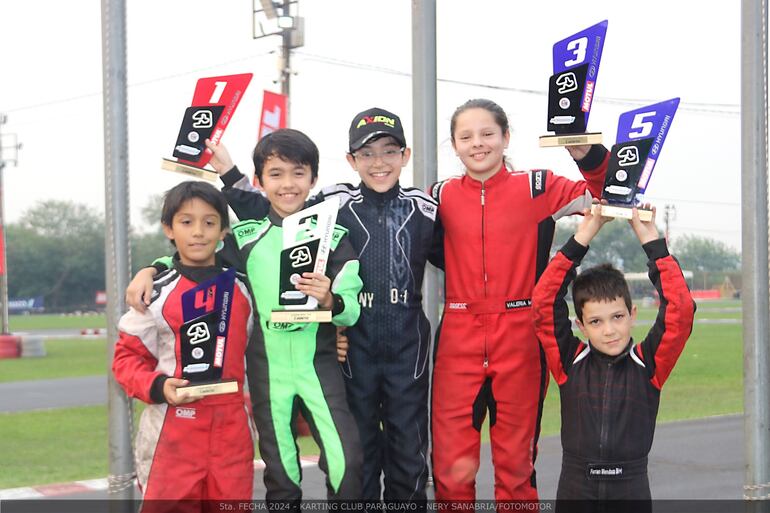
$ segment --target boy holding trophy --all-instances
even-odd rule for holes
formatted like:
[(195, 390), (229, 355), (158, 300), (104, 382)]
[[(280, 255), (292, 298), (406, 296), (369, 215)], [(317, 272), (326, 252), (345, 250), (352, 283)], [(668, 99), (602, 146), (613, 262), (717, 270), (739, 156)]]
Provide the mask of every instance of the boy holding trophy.
[[(359, 185), (339, 184), (326, 187), (308, 203), (315, 204), (337, 197), (340, 203), (338, 222), (349, 231), (350, 240), (360, 259), (363, 288), (359, 297), (361, 316), (358, 322), (345, 331), (351, 347), (342, 366), (349, 404), (358, 426), (364, 456), (362, 499), (369, 501), (389, 500), (416, 501), (422, 506), (426, 498), (428, 438), (428, 401), (429, 379), (428, 356), (431, 339), (430, 325), (422, 309), (422, 283), (427, 260), (441, 266), (441, 240), (435, 237), (437, 202), (422, 190), (400, 186), (399, 178), (411, 155), (400, 118), (394, 113), (375, 107), (356, 114), (350, 123), (347, 161), (360, 178)], [(208, 144), (214, 166), (225, 185), (223, 191), (231, 207), (241, 219), (261, 216), (269, 205), (265, 198), (233, 164), (224, 146)], [(381, 481), (383, 473), (385, 486), (383, 491)]]
[[(331, 312), (331, 323), (272, 321), (286, 294), (283, 276), (286, 256), (304, 265), (304, 259), (286, 254), (285, 222), (303, 209), (309, 192), (317, 180), (319, 155), (317, 147), (304, 133), (291, 129), (281, 129), (263, 137), (255, 147), (253, 157), (257, 177), (267, 197), (265, 211), (235, 225), (221, 255), (223, 259), (236, 262), (244, 269), (257, 306), (260, 337), (254, 343), (254, 377), (249, 379), (249, 387), (259, 438), (260, 453), (266, 464), (264, 478), (268, 502), (280, 501), (295, 508), (301, 498), (301, 472), (292, 424), (301, 406), (321, 451), (320, 468), (327, 474), (328, 499), (358, 499), (360, 495), (361, 454), (357, 429), (346, 402), (345, 387), (337, 362), (336, 326), (350, 326), (357, 321), (360, 311), (357, 296), (361, 288), (357, 256), (348, 240), (346, 229), (332, 223), (329, 235), (330, 247), (325, 273), (305, 272), (290, 276), (297, 292), (313, 300), (320, 310)], [(155, 271), (147, 267), (135, 280), (142, 284), (142, 277)], [(316, 225), (315, 219), (303, 219), (299, 226)], [(166, 259), (155, 263), (158, 271), (169, 263)], [(291, 236), (298, 239), (302, 230)]]
[[(608, 505), (605, 501), (629, 501), (620, 508), (625, 511), (651, 511), (650, 492), (647, 474), (647, 457), (652, 445), (661, 389), (677, 361), (692, 330), (695, 305), (677, 261), (669, 254), (665, 239), (659, 237), (654, 220), (641, 221), (638, 208), (633, 207), (630, 223), (648, 257), (649, 276), (659, 295), (660, 305), (655, 322), (643, 340), (636, 343), (630, 335), (637, 314), (623, 274), (607, 264), (587, 269), (576, 277), (576, 269), (588, 249), (588, 244), (610, 218), (585, 210), (584, 217), (575, 234), (553, 258), (535, 288), (533, 295), (533, 309), (536, 332), (545, 352), (549, 368), (559, 386), (561, 401), (563, 461), (557, 493), (557, 510), (580, 511), (606, 511)], [(585, 342), (574, 336), (565, 299), (570, 282), (578, 327), (585, 337)]]
[[(252, 304), (248, 288), (242, 277), (215, 264), (215, 249), (224, 237), (229, 224), (227, 205), (223, 194), (208, 183), (184, 182), (166, 192), (162, 214), (163, 231), (178, 249), (169, 268), (155, 279), (151, 304), (142, 312), (132, 309), (121, 317), (112, 368), (116, 378), (128, 395), (149, 403), (142, 414), (135, 445), (137, 478), (145, 500), (144, 510), (203, 511), (203, 500), (251, 500), (253, 484), (253, 431), (243, 393), (244, 358), (252, 331)], [(171, 500), (184, 501), (183, 507)]]

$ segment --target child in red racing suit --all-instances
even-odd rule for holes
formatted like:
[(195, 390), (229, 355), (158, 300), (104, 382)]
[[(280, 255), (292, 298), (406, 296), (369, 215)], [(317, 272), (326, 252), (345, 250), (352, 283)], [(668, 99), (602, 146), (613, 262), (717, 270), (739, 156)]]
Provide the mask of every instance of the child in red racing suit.
[(443, 231), (446, 280), (446, 296), (442, 325), (436, 339), (432, 400), (433, 468), (436, 500), (475, 500), (475, 476), (479, 466), (480, 430), (487, 412), (490, 416), (490, 435), (495, 476), (495, 496), (497, 500), (537, 500), (534, 465), (541, 413), (547, 385), (547, 368), (532, 325), (531, 294), (536, 281), (547, 264), (556, 218), (582, 211), (601, 192), (609, 154), (603, 146), (568, 148), (588, 182), (574, 182), (545, 170), (518, 172), (506, 168), (503, 152), (509, 141), (508, 119), (500, 106), (488, 100), (470, 100), (456, 110), (451, 121), (452, 145), (466, 168), (466, 175), (435, 184), (430, 191), (439, 204), (439, 224)]
[[(143, 512), (173, 511), (178, 512), (220, 511), (228, 500), (248, 501), (252, 498), (253, 478), (254, 428), (243, 392), (245, 356), (253, 325), (253, 306), (245, 280), (236, 275), (231, 294), (225, 279), (207, 288), (207, 298), (216, 298), (216, 288), (225, 284), (223, 302), (229, 302), (229, 322), (222, 320), (224, 337), (212, 331), (206, 322), (185, 321), (183, 312), (190, 309), (181, 295), (207, 280), (223, 278), (223, 269), (215, 264), (215, 251), (229, 225), (225, 195), (206, 182), (183, 182), (166, 193), (162, 216), (163, 230), (177, 248), (173, 267), (155, 278), (151, 304), (143, 313), (133, 309), (121, 317), (112, 367), (116, 379), (128, 395), (148, 403), (142, 414), (135, 442), (135, 456), (138, 482), (143, 493)], [(191, 383), (182, 376), (183, 359), (182, 350), (183, 332), (194, 334), (192, 357), (202, 362), (184, 367), (187, 372), (205, 372), (210, 366), (223, 368), (221, 379), (237, 381), (237, 392), (202, 397), (187, 395), (179, 388)], [(214, 336), (217, 342), (216, 358), (206, 363), (204, 347), (211, 351)], [(215, 305), (202, 295), (195, 297), (195, 309), (200, 308), (199, 301)]]

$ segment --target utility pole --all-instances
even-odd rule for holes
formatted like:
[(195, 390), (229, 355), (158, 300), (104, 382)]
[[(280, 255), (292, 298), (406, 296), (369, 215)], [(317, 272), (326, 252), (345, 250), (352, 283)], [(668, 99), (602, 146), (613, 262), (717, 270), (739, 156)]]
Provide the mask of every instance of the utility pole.
[[(741, 131), (742, 235), (742, 283), (744, 363), (744, 433), (745, 479), (742, 497), (749, 501), (770, 499), (770, 368), (770, 353), (768, 341), (770, 305), (769, 291), (768, 254), (768, 55), (768, 0), (741, 0)], [(764, 511), (768, 510), (766, 501), (761, 507)], [(756, 506), (745, 511), (759, 511)]]
[(281, 36), (282, 41), (278, 65), (279, 71), (278, 81), (281, 87), (281, 93), (288, 98), (286, 118), (288, 127), (290, 112), (290, 81), (292, 73), (291, 64), (291, 50), (304, 45), (304, 19), (298, 15), (299, 5), (299, 0), (283, 0), (279, 2), (272, 0), (253, 0), (253, 39), (260, 39), (271, 36)]
[[(128, 241), (129, 216), (128, 175), (127, 67), (126, 48), (126, 0), (101, 0), (104, 139), (105, 217), (105, 263), (107, 302), (107, 368), (110, 369), (114, 353), (115, 342), (118, 338), (117, 326), (120, 317), (126, 309), (124, 298), (130, 271), (130, 247)], [(108, 370), (108, 401), (109, 423), (108, 442), (109, 456), (108, 495), (111, 500), (107, 509), (112, 513), (133, 511), (134, 483), (135, 474), (131, 440), (132, 434), (133, 403), (115, 379), (113, 373)]]
[[(5, 222), (4, 209), (4, 180), (3, 173), (7, 162), (11, 162), (16, 166), (18, 161), (18, 150), (23, 146), (16, 141), (16, 134), (5, 134), (14, 138), (14, 142), (11, 146), (3, 147), (3, 134), (0, 132), (0, 300), (2, 303), (0, 310), (0, 334), (9, 334), (8, 287), (6, 248)], [(15, 151), (14, 157), (10, 159), (6, 159), (3, 155), (5, 149), (11, 149)], [(7, 115), (0, 113), (0, 126), (7, 122)]]
[(664, 208), (665, 239), (668, 245), (670, 243), (670, 223), (676, 219), (676, 209), (675, 205), (667, 204)]

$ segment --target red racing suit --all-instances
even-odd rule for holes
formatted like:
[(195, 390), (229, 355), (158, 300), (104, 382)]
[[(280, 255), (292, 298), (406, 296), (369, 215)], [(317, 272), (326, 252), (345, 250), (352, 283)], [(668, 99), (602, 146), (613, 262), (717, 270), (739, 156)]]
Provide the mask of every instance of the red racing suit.
[[(244, 356), (253, 327), (253, 307), (245, 282), (237, 277), (233, 291), (222, 378), (238, 380), (238, 392), (211, 396), (175, 407), (164, 402), (163, 383), (167, 377), (181, 377), (180, 328), (183, 323), (181, 294), (223, 271), (215, 267), (200, 268), (183, 266), (175, 259), (175, 267), (156, 276), (151, 305), (144, 314), (132, 309), (121, 317), (112, 368), (116, 379), (128, 395), (148, 403), (142, 414), (135, 442), (135, 454), (137, 478), (145, 500), (143, 511), (157, 511), (167, 507), (172, 511), (200, 511), (204, 504), (199, 501), (226, 499), (251, 500), (253, 485), (254, 430), (250, 415), (250, 407), (245, 401), (243, 391), (245, 361)], [(171, 501), (184, 500), (183, 507)]]
[(490, 435), (495, 476), (495, 496), (497, 500), (537, 500), (534, 464), (543, 402), (548, 384), (545, 358), (534, 332), (531, 311), (531, 294), (537, 279), (547, 265), (557, 218), (579, 212), (601, 194), (609, 155), (603, 146), (596, 144), (578, 164), (587, 182), (574, 182), (545, 170), (526, 172), (509, 171), (505, 167), (482, 183), (466, 175), (446, 180), (431, 187), (432, 196), (439, 202), (439, 221), (443, 234), (446, 280), (446, 293), (443, 319), (436, 338), (432, 395), (433, 468), (436, 500), (475, 500), (475, 476), (479, 466), (480, 430), (488, 410), (490, 417)]

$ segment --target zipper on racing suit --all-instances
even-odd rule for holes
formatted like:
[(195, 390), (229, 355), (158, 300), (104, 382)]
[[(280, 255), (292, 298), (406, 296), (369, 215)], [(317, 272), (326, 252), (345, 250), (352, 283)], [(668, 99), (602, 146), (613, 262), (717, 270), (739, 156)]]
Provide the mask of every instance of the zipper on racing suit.
[[(483, 181), (481, 183), (481, 231), (482, 253), (482, 265), (484, 288), (484, 298), (487, 299), (487, 277), (485, 253), (485, 197), (485, 185)], [(488, 362), (487, 340), (486, 327), (485, 325), (484, 342), (484, 358), (483, 367), (488, 368), (489, 360)]]
[[(599, 456), (602, 461), (607, 461), (607, 445), (609, 433), (608, 425), (610, 417), (609, 412), (610, 401), (609, 396), (611, 389), (613, 373), (613, 361), (607, 362), (607, 367), (603, 394), (602, 398), (601, 423), (599, 449)], [(600, 481), (599, 486), (599, 499), (605, 498), (607, 491), (607, 485), (606, 481)]]

